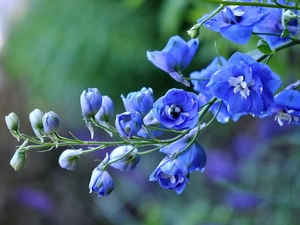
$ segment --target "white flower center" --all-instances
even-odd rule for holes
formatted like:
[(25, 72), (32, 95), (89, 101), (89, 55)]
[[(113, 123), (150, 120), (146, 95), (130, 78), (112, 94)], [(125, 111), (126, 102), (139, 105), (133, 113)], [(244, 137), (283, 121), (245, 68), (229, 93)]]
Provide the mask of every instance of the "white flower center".
[(278, 124), (281, 126), (283, 126), (284, 122), (283, 122), (284, 120), (288, 121), (289, 124), (293, 119), (296, 123), (297, 122), (299, 121), (299, 117), (290, 115), (289, 113), (293, 113), (295, 111), (293, 110), (288, 110), (287, 112), (281, 111), (279, 111), (275, 117), (275, 122), (277, 119)]
[(242, 98), (246, 99), (250, 94), (249, 86), (250, 87), (254, 85), (254, 81), (252, 78), (251, 81), (248, 83), (247, 84), (244, 80), (244, 76), (239, 76), (237, 77), (230, 77), (228, 80), (229, 85), (235, 88), (233, 90), (234, 93), (238, 93), (239, 92), (241, 94)]

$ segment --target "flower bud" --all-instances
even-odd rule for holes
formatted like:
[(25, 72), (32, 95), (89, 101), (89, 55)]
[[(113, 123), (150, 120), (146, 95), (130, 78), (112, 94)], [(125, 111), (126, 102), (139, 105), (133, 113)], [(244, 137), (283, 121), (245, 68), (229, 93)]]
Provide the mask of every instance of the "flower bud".
[(111, 98), (105, 95), (106, 96), (102, 96), (102, 105), (99, 111), (96, 113), (95, 118), (101, 125), (102, 123), (100, 122), (109, 122), (113, 116), (114, 114), (114, 104)]
[(111, 152), (110, 157), (110, 162), (117, 160), (119, 160), (111, 164), (111, 166), (122, 171), (129, 171), (135, 169), (135, 168), (138, 163), (140, 159), (140, 157), (138, 154), (138, 149), (133, 149), (134, 147), (130, 145), (125, 145), (127, 146), (120, 146), (116, 148)]
[(69, 149), (67, 150), (66, 150), (60, 155), (59, 160), (59, 164), (61, 167), (62, 168), (69, 170), (74, 170), (78, 167), (81, 153), (82, 153), (82, 149), (77, 150)]
[(21, 146), (16, 150), (11, 160), (10, 159), (10, 164), (13, 168), (16, 172), (17, 171), (21, 170), (24, 166), (25, 165), (27, 156), (26, 155), (26, 151), (24, 147), (27, 145), (28, 141), (29, 140), (25, 140)]
[(86, 118), (90, 118), (95, 116), (98, 111), (100, 110), (102, 103), (102, 96), (98, 89), (96, 88), (88, 88), (88, 91), (84, 90), (80, 97), (80, 102), (82, 111), (82, 115)]
[(29, 115), (29, 119), (33, 130), (36, 136), (43, 142), (43, 133), (42, 135), (43, 129), (43, 116), (44, 116), (43, 112), (39, 109), (34, 109)]
[(23, 150), (17, 149), (10, 162), (11, 167), (12, 166), (15, 171), (20, 171), (24, 166), (26, 162), (26, 157), (27, 159), (26, 152)]
[(12, 112), (7, 116), (5, 116), (5, 118), (6, 124), (9, 130), (13, 132), (18, 132), (20, 124), (20, 121), (17, 115), (13, 112)]
[(193, 39), (197, 38), (198, 37), (200, 32), (199, 31), (200, 27), (199, 24), (195, 24), (191, 29), (187, 31), (188, 35)]
[(140, 129), (141, 129), (142, 125), (142, 119), (141, 115), (137, 112), (125, 112), (121, 114), (118, 114), (116, 117), (115, 125), (117, 130), (122, 137), (129, 138), (137, 134)]
[(60, 119), (58, 115), (55, 112), (51, 111), (46, 113), (45, 113), (43, 117), (42, 118), (44, 132), (46, 135), (50, 134), (57, 133), (60, 127)]
[(284, 21), (286, 23), (287, 23), (292, 20), (297, 19), (297, 16), (294, 11), (290, 10), (286, 10), (283, 15)]
[(113, 191), (114, 187), (114, 182), (112, 178), (108, 172), (103, 168), (104, 166), (104, 164), (106, 164), (108, 160), (108, 156), (93, 170), (89, 185), (90, 193), (95, 192), (98, 194), (98, 197), (107, 196)]
[(148, 88), (148, 89), (144, 87), (140, 90), (142, 91), (133, 92), (129, 93), (126, 98), (122, 95), (121, 95), (126, 111), (130, 112), (134, 112), (135, 111), (139, 112), (142, 116), (143, 117), (152, 109), (154, 101), (153, 92), (154, 91), (150, 88)]

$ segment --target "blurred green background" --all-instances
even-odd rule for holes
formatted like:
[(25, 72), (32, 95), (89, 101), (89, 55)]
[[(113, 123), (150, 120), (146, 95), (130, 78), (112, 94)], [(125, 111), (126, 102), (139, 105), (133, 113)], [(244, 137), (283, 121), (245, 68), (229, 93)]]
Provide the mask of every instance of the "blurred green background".
[[(170, 87), (186, 88), (172, 80), (167, 74), (153, 66), (146, 58), (146, 50), (162, 50), (171, 36), (178, 35), (189, 41), (186, 31), (193, 26), (202, 15), (213, 10), (217, 6), (194, 0), (100, 0), (63, 0), (59, 1), (45, 0), (0, 0), (0, 27), (3, 33), (0, 37), (0, 67), (1, 121), (0, 162), (1, 167), (0, 180), (0, 224), (6, 225), (65, 224), (80, 225), (84, 224), (97, 225), (116, 224), (175, 225), (223, 225), (228, 224), (241, 225), (262, 224), (283, 225), (300, 224), (300, 178), (299, 128), (292, 124), (281, 127), (271, 118), (257, 120), (251, 117), (243, 117), (236, 123), (220, 124), (216, 122), (199, 137), (208, 157), (207, 168), (203, 174), (193, 173), (191, 177), (191, 183), (181, 195), (160, 188), (157, 183), (147, 181), (148, 177), (164, 156), (158, 153), (144, 156), (135, 171), (123, 173), (108, 169), (115, 181), (115, 189), (109, 197), (97, 198), (95, 194), (89, 194), (88, 185), (91, 172), (97, 164), (93, 159), (103, 157), (103, 152), (82, 158), (80, 168), (73, 172), (65, 171), (60, 168), (57, 161), (60, 154), (64, 149), (56, 149), (49, 153), (42, 154), (31, 151), (28, 155), (28, 161), (24, 169), (17, 173), (8, 164), (18, 142), (9, 134), (3, 118), (13, 110), (21, 120), (21, 132), (32, 135), (27, 115), (34, 109), (39, 108), (44, 112), (52, 110), (60, 115), (62, 122), (61, 134), (67, 135), (69, 130), (81, 137), (88, 139), (89, 134), (80, 114), (79, 95), (89, 87), (96, 87), (104, 94), (109, 96), (114, 100), (117, 114), (123, 111), (120, 95), (139, 90), (143, 87), (153, 87), (155, 98), (161, 97)], [(190, 66), (184, 71), (185, 75), (205, 67), (215, 56), (215, 42), (220, 54), (228, 59), (234, 51), (248, 52), (254, 49), (258, 39), (254, 36), (247, 45), (238, 46), (224, 39), (218, 34), (202, 28), (200, 36), (200, 47)], [(300, 78), (298, 61), (299, 55), (299, 47), (294, 47), (277, 54), (270, 62), (272, 69), (281, 76), (285, 85)], [(108, 135), (96, 129), (96, 140), (108, 140)]]

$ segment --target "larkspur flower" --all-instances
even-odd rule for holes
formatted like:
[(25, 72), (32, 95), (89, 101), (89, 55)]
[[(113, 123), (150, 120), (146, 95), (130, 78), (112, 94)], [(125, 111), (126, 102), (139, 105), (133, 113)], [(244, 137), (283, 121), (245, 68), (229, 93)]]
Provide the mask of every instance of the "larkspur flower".
[(191, 62), (198, 48), (199, 43), (198, 39), (192, 39), (188, 42), (184, 41), (181, 37), (177, 36), (172, 36), (169, 40), (165, 48), (161, 51), (147, 51), (147, 57), (149, 61), (150, 61), (157, 67), (168, 73), (171, 77), (177, 81), (182, 83), (187, 86), (190, 86), (190, 83), (185, 79), (181, 73)]
[(295, 124), (300, 125), (300, 103), (299, 105), (300, 99), (300, 92), (296, 90), (283, 90), (282, 92), (278, 93), (275, 97), (275, 105), (272, 110), (273, 113), (276, 113), (275, 120), (277, 120), (279, 125), (282, 126), (284, 123), (284, 121)]
[(215, 72), (207, 86), (208, 86), (213, 94), (227, 105), (228, 112), (234, 116), (238, 116), (248, 114), (255, 116), (263, 117), (270, 114), (270, 110), (274, 103), (274, 94), (281, 84), (280, 77), (276, 74), (265, 64), (261, 63), (257, 63), (254, 59), (247, 55), (242, 53), (237, 52), (231, 56), (231, 57), (225, 65)]
[(116, 117), (115, 125), (117, 130), (121, 136), (125, 138), (129, 138), (137, 134), (141, 128), (142, 126), (142, 118), (139, 112), (125, 112), (121, 114), (117, 114)]
[(108, 122), (111, 120), (114, 114), (114, 104), (112, 100), (109, 96), (103, 95), (102, 98), (102, 103), (101, 107), (97, 113), (96, 113), (95, 117), (96, 121), (100, 123), (101, 124)]
[(114, 182), (112, 178), (108, 172), (103, 168), (104, 166), (108, 161), (108, 156), (93, 170), (89, 185), (89, 187), (90, 193), (94, 192), (98, 194), (98, 197), (107, 196), (113, 191), (114, 187)]
[(153, 114), (159, 122), (163, 124), (167, 128), (178, 130), (182, 130), (192, 128), (197, 124), (199, 116), (198, 114), (201, 104), (199, 99), (197, 95), (191, 92), (188, 92), (181, 89), (177, 89), (173, 88), (168, 91), (165, 95), (157, 100), (153, 105)]
[(138, 149), (130, 145), (123, 145), (125, 146), (120, 146), (114, 149), (111, 153), (109, 159), (110, 157), (110, 162), (114, 161), (120, 158), (123, 158), (113, 163), (111, 163), (111, 166), (119, 170), (124, 171), (129, 171), (135, 169), (140, 160), (140, 156), (138, 154)]
[(182, 162), (188, 169), (189, 173), (191, 173), (194, 171), (203, 171), (206, 164), (206, 155), (204, 150), (197, 140), (195, 140), (191, 143), (190, 143), (192, 138), (193, 139), (196, 134), (198, 130), (198, 128), (193, 128), (190, 132), (183, 137), (177, 141), (174, 142), (167, 146), (160, 149), (160, 152), (162, 152), (172, 157), (176, 155), (178, 160)]
[(80, 156), (82, 153), (82, 149), (75, 150), (73, 149), (67, 149), (60, 155), (59, 160), (59, 164), (61, 167), (62, 168), (69, 170), (74, 170), (78, 167), (80, 158)]
[[(210, 19), (203, 24), (205, 27), (216, 32), (220, 32), (221, 35), (227, 39), (234, 42), (238, 44), (246, 44), (249, 40), (252, 34), (254, 26), (259, 23), (268, 15), (268, 11), (261, 7), (253, 6), (254, 7), (244, 6), (226, 6), (222, 11), (217, 14), (211, 19)], [(213, 14), (211, 13), (205, 15), (200, 19), (196, 22), (201, 23)]]
[[(282, 44), (291, 40), (290, 38), (291, 36), (290, 34), (294, 35), (298, 32), (298, 20), (296, 19), (291, 20), (287, 22), (287, 25), (282, 19), (284, 10), (280, 8), (268, 8), (269, 13), (261, 22), (261, 23), (256, 24), (253, 31), (257, 33), (259, 33), (259, 37), (260, 37), (268, 43), (271, 49), (273, 49)], [(282, 35), (284, 31), (284, 29), (287, 29), (290, 33), (288, 36), (282, 37)], [(278, 1), (278, 3), (285, 4), (285, 1)], [(274, 3), (270, 0), (267, 2), (272, 3)], [(289, 5), (290, 5), (295, 3), (289, 3)]]
[[(220, 56), (221, 57), (215, 57), (213, 61), (205, 68), (200, 71), (195, 71), (190, 74), (191, 81), (194, 86), (194, 90), (198, 92), (199, 92), (199, 98), (202, 104), (205, 104), (209, 102), (214, 96), (210, 89), (206, 86), (209, 82), (211, 77), (221, 66), (226, 64), (226, 59)], [(216, 118), (219, 122), (224, 123), (228, 122), (230, 118), (234, 121), (237, 121), (239, 117), (233, 116), (229, 113), (225, 104), (222, 104), (220, 108), (220, 102), (216, 102), (211, 106), (209, 110), (215, 115), (217, 115)]]
[(152, 181), (157, 181), (160, 186), (166, 189), (173, 190), (177, 192), (177, 194), (181, 194), (185, 188), (186, 184), (189, 180), (189, 176), (188, 169), (181, 161), (177, 159), (173, 159), (168, 156), (166, 156), (160, 163), (150, 176), (149, 180)]
[(29, 115), (29, 119), (33, 130), (36, 136), (43, 142), (43, 119), (44, 113), (39, 109), (34, 109)]

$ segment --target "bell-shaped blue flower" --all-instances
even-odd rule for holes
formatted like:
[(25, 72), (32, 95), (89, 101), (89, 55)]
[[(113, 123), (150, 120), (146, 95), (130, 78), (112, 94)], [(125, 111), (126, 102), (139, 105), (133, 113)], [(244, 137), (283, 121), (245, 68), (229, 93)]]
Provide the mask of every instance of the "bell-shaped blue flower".
[(51, 134), (56, 133), (59, 131), (60, 125), (60, 119), (58, 115), (55, 112), (51, 111), (46, 113), (45, 113), (42, 118), (44, 133), (47, 135)]
[[(125, 146), (120, 146), (116, 148), (111, 152), (109, 161), (111, 166), (121, 171), (129, 171), (135, 169), (140, 160), (140, 156), (138, 154), (138, 149), (130, 145), (123, 145)], [(114, 161), (117, 161), (113, 163), (110, 163)]]
[(177, 141), (174, 142), (167, 146), (160, 149), (160, 152), (162, 152), (172, 157), (176, 156), (178, 160), (182, 162), (188, 169), (189, 173), (191, 173), (194, 171), (203, 171), (206, 164), (206, 156), (205, 152), (203, 148), (199, 143), (199, 142), (195, 140), (191, 143), (190, 144), (191, 141), (197, 133), (198, 128), (194, 128), (186, 135), (182, 138)]
[(225, 65), (215, 72), (207, 86), (208, 86), (213, 94), (227, 105), (228, 112), (234, 116), (238, 116), (248, 114), (255, 116), (263, 117), (270, 114), (271, 107), (274, 105), (274, 92), (280, 87), (281, 83), (280, 77), (276, 74), (265, 64), (261, 63), (257, 63), (254, 59), (247, 55), (242, 53), (237, 52), (231, 56), (231, 57)]
[(181, 161), (177, 159), (173, 159), (168, 156), (166, 156), (160, 163), (150, 176), (149, 180), (152, 181), (157, 181), (160, 186), (166, 189), (173, 190), (177, 192), (177, 194), (181, 194), (185, 188), (186, 184), (189, 180), (189, 176), (188, 169)]
[(80, 159), (80, 155), (82, 154), (82, 149), (75, 150), (71, 149), (67, 149), (61, 154), (58, 161), (59, 161), (59, 165), (62, 166), (60, 167), (69, 170), (74, 170), (78, 167)]
[(106, 164), (108, 160), (108, 157), (107, 157), (93, 170), (92, 175), (89, 184), (90, 193), (94, 192), (98, 194), (98, 197), (107, 196), (113, 191), (114, 187), (114, 182), (112, 178), (108, 172), (104, 169), (103, 168), (104, 164)]
[(122, 95), (121, 95), (126, 111), (131, 112), (135, 112), (135, 111), (139, 112), (142, 116), (143, 117), (147, 114), (149, 113), (153, 106), (154, 100), (153, 94), (153, 90), (151, 88), (147, 88), (143, 87), (140, 91), (134, 92), (129, 93), (126, 98)]
[(167, 128), (178, 130), (182, 130), (192, 128), (197, 124), (199, 115), (198, 114), (200, 109), (201, 103), (197, 95), (191, 92), (187, 92), (181, 89), (175, 89), (173, 88), (168, 91), (165, 96), (161, 97), (154, 103), (153, 108), (153, 114), (159, 122), (163, 124)]
[(142, 118), (139, 112), (125, 112), (121, 114), (117, 114), (116, 117), (115, 125), (117, 130), (121, 136), (125, 138), (129, 138), (135, 135), (137, 135), (138, 131), (141, 129), (142, 125)]
[(96, 88), (88, 88), (88, 91), (84, 90), (80, 97), (80, 102), (83, 116), (88, 119), (94, 117), (101, 107), (102, 103), (102, 96), (98, 89)]
[[(238, 44), (246, 44), (249, 40), (252, 34), (254, 26), (259, 23), (268, 15), (268, 11), (265, 9), (257, 6), (253, 7), (245, 6), (226, 6), (223, 10), (203, 24), (207, 28), (216, 32), (220, 32), (221, 35), (227, 39), (234, 42)], [(202, 23), (205, 20), (212, 15), (212, 13), (204, 15), (200, 20), (199, 18), (198, 23)]]
[(165, 47), (162, 51), (147, 51), (147, 57), (149, 61), (150, 61), (157, 67), (168, 73), (171, 77), (177, 81), (182, 83), (187, 86), (190, 86), (189, 82), (184, 78), (181, 72), (189, 65), (193, 58), (198, 48), (199, 43), (198, 39), (192, 39), (188, 42), (184, 41), (181, 37), (177, 36), (172, 36)]
[(283, 90), (282, 92), (278, 93), (275, 97), (275, 105), (272, 110), (273, 113), (276, 113), (275, 120), (277, 120), (279, 125), (282, 126), (284, 123), (284, 121), (295, 124), (300, 125), (300, 95), (299, 91), (295, 90)]
[(29, 115), (29, 119), (33, 130), (36, 136), (43, 142), (43, 119), (44, 113), (39, 109), (34, 109)]

